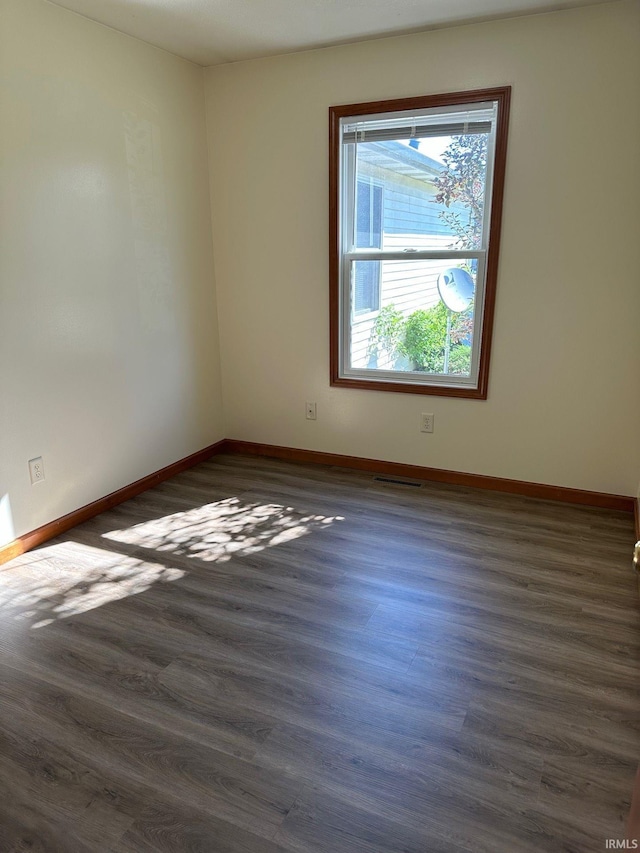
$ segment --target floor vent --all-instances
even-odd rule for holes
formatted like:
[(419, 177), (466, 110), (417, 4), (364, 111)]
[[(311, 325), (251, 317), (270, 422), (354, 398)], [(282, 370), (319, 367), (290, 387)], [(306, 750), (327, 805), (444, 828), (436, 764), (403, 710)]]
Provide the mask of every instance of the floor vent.
[(421, 482), (417, 482), (385, 477), (381, 476), (374, 476), (373, 478), (375, 481), (397, 485), (414, 487), (419, 488), (423, 485)]

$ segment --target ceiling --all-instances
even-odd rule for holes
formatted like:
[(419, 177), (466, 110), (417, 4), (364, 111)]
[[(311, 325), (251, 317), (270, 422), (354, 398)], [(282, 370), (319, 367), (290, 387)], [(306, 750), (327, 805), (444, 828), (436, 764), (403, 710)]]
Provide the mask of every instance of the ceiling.
[(55, 0), (56, 4), (150, 43), (204, 66), (254, 58), (474, 21), (591, 5), (601, 0), (429, 0)]

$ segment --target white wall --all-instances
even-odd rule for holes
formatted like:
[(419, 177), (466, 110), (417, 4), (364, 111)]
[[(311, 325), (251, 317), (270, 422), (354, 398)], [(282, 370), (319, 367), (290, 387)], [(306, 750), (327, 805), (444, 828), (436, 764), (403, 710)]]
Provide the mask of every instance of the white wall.
[[(636, 493), (640, 451), (636, 436), (640, 413), (637, 379), (640, 362), (640, 157), (640, 6), (627, 0), (602, 6), (449, 29), (213, 68), (206, 71), (215, 265), (220, 317), (224, 404), (228, 437), (294, 446), (629, 495)], [(328, 288), (327, 111), (328, 105), (501, 85), (514, 86), (504, 219), (489, 398), (486, 402), (331, 388), (328, 381)], [(418, 416), (423, 411), (435, 413), (435, 434), (420, 434)], [(318, 401), (318, 421), (304, 420), (304, 400)]]
[[(0, 0), (0, 524), (0, 544), (223, 438), (217, 323), (213, 277), (202, 69), (40, 0)], [(30, 486), (27, 461), (42, 454), (47, 481)]]

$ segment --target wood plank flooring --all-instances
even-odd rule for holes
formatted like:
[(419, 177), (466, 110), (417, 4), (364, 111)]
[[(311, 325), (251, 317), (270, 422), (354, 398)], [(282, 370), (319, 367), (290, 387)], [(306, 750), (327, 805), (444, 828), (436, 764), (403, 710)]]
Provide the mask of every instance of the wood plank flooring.
[(401, 486), (380, 482), (365, 473), (237, 456), (219, 456), (102, 515), (6, 566), (0, 578), (0, 851), (273, 853), (600, 853), (609, 839), (622, 839), (640, 750), (640, 621), (631, 558), (633, 520), (624, 514), (443, 485)]

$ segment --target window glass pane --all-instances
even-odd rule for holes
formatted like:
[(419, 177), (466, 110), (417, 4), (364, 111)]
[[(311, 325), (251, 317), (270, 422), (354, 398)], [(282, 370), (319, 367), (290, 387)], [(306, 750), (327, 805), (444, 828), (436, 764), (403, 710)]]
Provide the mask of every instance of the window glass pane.
[(380, 279), (381, 263), (376, 261), (358, 262), (354, 264), (353, 275), (354, 279), (353, 290), (353, 313), (358, 314), (379, 310), (380, 305)]
[(356, 217), (356, 248), (382, 248), (382, 186), (374, 184), (367, 177), (357, 180)]
[[(357, 202), (355, 248), (379, 247), (387, 250), (422, 249), (481, 249), (484, 205), (485, 200), (488, 133), (473, 133), (459, 136), (434, 136), (416, 140), (400, 139), (357, 143)], [(376, 243), (379, 233), (382, 241)]]
[[(451, 260), (352, 261), (351, 314), (349, 368), (448, 375), (462, 378), (470, 376), (474, 326), (477, 260), (456, 263)], [(379, 276), (379, 308), (362, 315), (357, 312), (359, 282)]]

